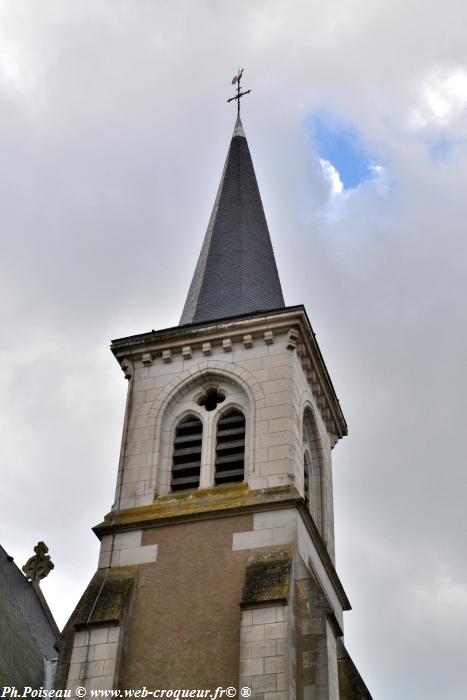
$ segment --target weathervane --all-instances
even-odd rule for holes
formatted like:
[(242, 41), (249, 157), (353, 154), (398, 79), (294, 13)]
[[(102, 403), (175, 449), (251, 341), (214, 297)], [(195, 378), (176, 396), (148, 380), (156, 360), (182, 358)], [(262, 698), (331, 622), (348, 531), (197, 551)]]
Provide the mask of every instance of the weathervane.
[(229, 102), (236, 100), (237, 102), (237, 112), (238, 118), (240, 115), (240, 98), (252, 92), (249, 90), (242, 92), (241, 91), (240, 83), (244, 68), (240, 69), (239, 67), (237, 75), (234, 76), (232, 80), (232, 85), (237, 84), (237, 92), (236, 96), (230, 98), (226, 101)]

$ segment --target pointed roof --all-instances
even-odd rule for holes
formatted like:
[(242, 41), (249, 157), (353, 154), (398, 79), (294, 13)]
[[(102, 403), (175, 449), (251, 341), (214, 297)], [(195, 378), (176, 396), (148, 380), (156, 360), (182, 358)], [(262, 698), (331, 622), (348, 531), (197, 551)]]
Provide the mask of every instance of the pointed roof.
[(202, 247), (180, 321), (180, 325), (212, 320), (254, 312), (276, 309), (284, 307), (284, 301), (270, 237), (249, 149), (241, 121), (238, 116), (216, 198)]

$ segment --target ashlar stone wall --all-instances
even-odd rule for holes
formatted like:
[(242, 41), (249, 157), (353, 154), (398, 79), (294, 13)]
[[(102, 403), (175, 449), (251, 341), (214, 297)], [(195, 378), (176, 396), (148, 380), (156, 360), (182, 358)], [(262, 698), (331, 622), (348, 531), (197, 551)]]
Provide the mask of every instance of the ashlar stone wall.
[[(174, 431), (178, 418), (192, 411), (203, 420), (203, 458), (201, 488), (213, 486), (213, 457), (215, 449), (215, 426), (218, 413), (230, 405), (240, 408), (246, 416), (245, 479), (252, 490), (292, 484), (304, 495), (304, 468), (303, 419), (305, 411), (312, 417), (315, 458), (321, 472), (319, 497), (321, 505), (318, 526), (330, 553), (334, 557), (331, 450), (333, 441), (304, 367), (303, 352), (298, 353), (296, 340), (287, 329), (256, 333), (249, 327), (249, 333), (231, 338), (221, 337), (195, 345), (182, 345), (159, 354), (143, 353), (141, 357), (125, 364), (127, 374), (130, 378), (128, 403), (114, 508), (118, 510), (151, 504), (158, 495), (165, 495), (169, 491)], [(200, 389), (214, 385), (226, 393), (226, 399), (212, 415), (204, 411), (196, 402)]]
[(88, 691), (92, 689), (113, 689), (115, 682), (115, 676), (120, 627), (106, 625), (75, 632), (72, 652), (68, 675), (67, 689), (75, 693), (77, 687), (83, 687)]

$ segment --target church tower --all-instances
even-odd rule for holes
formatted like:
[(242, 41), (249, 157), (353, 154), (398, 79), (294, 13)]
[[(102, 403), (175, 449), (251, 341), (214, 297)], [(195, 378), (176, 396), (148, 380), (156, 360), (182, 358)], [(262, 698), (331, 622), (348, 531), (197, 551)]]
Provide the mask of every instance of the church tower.
[(371, 698), (343, 645), (343, 614), (351, 607), (335, 569), (331, 450), (348, 429), (304, 306), (285, 306), (271, 241), (245, 133), (238, 116), (208, 227), (178, 327), (113, 340), (111, 348), (129, 383), (115, 501), (110, 513), (93, 529), (101, 543), (98, 568), (62, 634), (62, 647), (57, 674), (57, 688), (178, 690), (209, 689), (223, 697), (251, 697), (258, 700), (336, 700)]

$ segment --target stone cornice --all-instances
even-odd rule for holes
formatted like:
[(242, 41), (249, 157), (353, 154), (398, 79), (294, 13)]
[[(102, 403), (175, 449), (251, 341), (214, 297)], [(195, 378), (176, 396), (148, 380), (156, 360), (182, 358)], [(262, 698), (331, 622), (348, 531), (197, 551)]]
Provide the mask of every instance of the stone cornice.
[(111, 344), (111, 350), (118, 359), (131, 351), (132, 355), (137, 356), (152, 350), (160, 354), (163, 348), (182, 347), (190, 342), (199, 343), (208, 338), (213, 340), (220, 339), (231, 334), (238, 337), (248, 332), (248, 329), (254, 328), (256, 333), (273, 328), (282, 328), (287, 325), (286, 320), (293, 320), (298, 312), (304, 312), (304, 306), (285, 307), (274, 311), (261, 312), (225, 318), (210, 322), (182, 325), (113, 340)]
[(246, 350), (256, 342), (273, 343), (275, 333), (288, 333), (287, 349), (296, 351), (321, 414), (322, 418), (331, 437), (332, 446), (342, 437), (347, 434), (347, 425), (329, 374), (312, 328), (304, 307), (300, 305), (266, 312), (262, 312), (218, 320), (214, 322), (191, 324), (114, 340), (110, 348), (124, 371), (127, 378), (131, 377), (131, 363), (128, 358), (141, 361), (145, 365), (150, 365), (157, 361), (168, 363), (172, 362), (175, 355), (180, 352), (184, 358), (190, 359), (195, 351), (207, 356), (211, 355), (214, 346), (221, 347), (226, 352), (231, 351), (233, 343), (242, 343)]
[(303, 306), (303, 310), (300, 319), (300, 338), (297, 344), (297, 353), (301, 360), (302, 366), (315, 399), (332, 440), (332, 448), (340, 437), (341, 438), (348, 434), (347, 424), (334, 388), (309, 319)]

